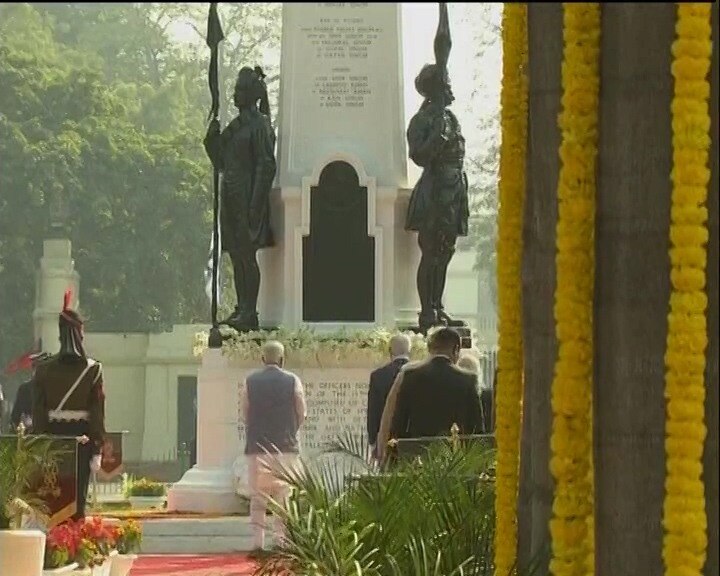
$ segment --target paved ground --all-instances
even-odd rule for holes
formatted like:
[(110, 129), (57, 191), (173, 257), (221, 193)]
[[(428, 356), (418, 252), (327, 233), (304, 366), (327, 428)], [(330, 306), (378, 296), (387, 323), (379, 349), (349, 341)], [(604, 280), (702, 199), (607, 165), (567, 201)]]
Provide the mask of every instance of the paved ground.
[(254, 564), (244, 555), (164, 555), (160, 556), (142, 555), (136, 561), (130, 576), (249, 576), (253, 574)]

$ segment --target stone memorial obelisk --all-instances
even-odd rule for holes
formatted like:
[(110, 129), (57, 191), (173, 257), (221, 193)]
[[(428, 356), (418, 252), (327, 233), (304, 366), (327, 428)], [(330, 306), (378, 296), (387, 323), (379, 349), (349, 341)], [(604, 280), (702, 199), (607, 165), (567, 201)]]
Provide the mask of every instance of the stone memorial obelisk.
[[(276, 245), (259, 253), (261, 280), (258, 308), (261, 325), (289, 328), (308, 326), (321, 330), (406, 326), (416, 323), (418, 307), (414, 276), (420, 256), (415, 237), (404, 230), (409, 194), (407, 176), (400, 4), (396, 3), (284, 3), (278, 126), (276, 187), (271, 194), (271, 223)], [(168, 493), (168, 510), (229, 514), (241, 507), (234, 464), (243, 462), (244, 427), (238, 422), (237, 389), (246, 374), (261, 362), (232, 363), (217, 347), (206, 350), (198, 375), (198, 461)], [(301, 451), (316, 451), (344, 429), (363, 429), (368, 372), (375, 367), (352, 357), (335, 367), (296, 364), (288, 357), (288, 367), (302, 377), (308, 404), (308, 419), (301, 431)]]
[(397, 3), (284, 3), (279, 114), (277, 190), (272, 211), (279, 250), (267, 251), (261, 256), (262, 275), (276, 280), (261, 287), (260, 314), (269, 324), (290, 327), (309, 325), (319, 329), (406, 325), (415, 324), (418, 304), (414, 286), (416, 263), (420, 260), (414, 237), (403, 229), (409, 195), (407, 177), (401, 25), (401, 5)]

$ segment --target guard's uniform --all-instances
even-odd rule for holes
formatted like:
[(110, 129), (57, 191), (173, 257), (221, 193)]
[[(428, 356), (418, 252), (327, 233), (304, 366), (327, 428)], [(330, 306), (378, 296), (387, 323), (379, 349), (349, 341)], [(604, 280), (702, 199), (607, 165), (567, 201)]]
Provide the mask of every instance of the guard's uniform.
[(93, 456), (101, 453), (105, 432), (103, 378), (101, 364), (93, 360), (80, 357), (55, 356), (38, 366), (33, 381), (33, 433), (75, 437), (86, 435), (91, 440), (86, 445), (78, 444), (77, 507), (75, 518), (83, 518), (85, 514), (85, 507), (90, 475), (90, 463)]

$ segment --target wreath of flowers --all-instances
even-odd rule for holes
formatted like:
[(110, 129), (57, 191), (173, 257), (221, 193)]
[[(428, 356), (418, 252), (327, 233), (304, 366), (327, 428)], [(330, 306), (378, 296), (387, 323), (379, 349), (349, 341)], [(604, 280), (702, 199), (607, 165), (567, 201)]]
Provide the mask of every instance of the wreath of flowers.
[(522, 287), (521, 280), (523, 214), (526, 182), (526, 156), (528, 99), (527, 64), (527, 3), (506, 3), (503, 8), (502, 27), (503, 55), (503, 73), (501, 93), (501, 135), (497, 260), (499, 320), (498, 381), (496, 395), (496, 431), (497, 453), (495, 505), (496, 515), (495, 546), (495, 573), (505, 576), (513, 571), (517, 555), (517, 510), (522, 410), (523, 372), (522, 305)]
[(706, 203), (710, 176), (708, 161), (711, 142), (708, 104), (710, 84), (707, 78), (711, 63), (711, 4), (688, 3), (677, 5), (676, 39), (672, 45), (674, 88), (672, 107), (673, 152), (671, 221), (670, 230), (671, 291), (666, 354), (665, 396), (667, 401), (666, 424), (666, 474), (663, 524), (664, 528), (663, 555), (666, 575), (701, 575), (706, 558), (707, 532), (702, 460), (706, 430), (704, 419), (705, 405), (705, 352), (707, 347), (706, 308), (706, 269), (708, 236)]
[(562, 136), (560, 151), (561, 166), (558, 187), (558, 208), (556, 270), (555, 316), (558, 351), (552, 386), (552, 421), (550, 470), (555, 480), (553, 515), (550, 524), (552, 543), (551, 573), (558, 576), (594, 573), (593, 513), (594, 501), (592, 455), (593, 318), (594, 262), (595, 175), (598, 134), (600, 27), (600, 4), (566, 2), (563, 6), (564, 30), (564, 47), (562, 71), (562, 110), (559, 120)]
[[(282, 328), (274, 331), (258, 331), (243, 333), (233, 332), (223, 345), (223, 353), (233, 360), (257, 362), (260, 358), (262, 346), (267, 340), (278, 340), (284, 344), (288, 363), (307, 365), (311, 364), (326, 365), (341, 364), (349, 359), (372, 363), (387, 361), (390, 340), (395, 332), (385, 328), (363, 331), (343, 331), (331, 333), (318, 333), (310, 329), (287, 330)], [(427, 351), (426, 340), (422, 335), (408, 332), (411, 342), (411, 359), (423, 358)], [(200, 356), (208, 346), (208, 332), (202, 332), (195, 335), (193, 350), (195, 356)]]

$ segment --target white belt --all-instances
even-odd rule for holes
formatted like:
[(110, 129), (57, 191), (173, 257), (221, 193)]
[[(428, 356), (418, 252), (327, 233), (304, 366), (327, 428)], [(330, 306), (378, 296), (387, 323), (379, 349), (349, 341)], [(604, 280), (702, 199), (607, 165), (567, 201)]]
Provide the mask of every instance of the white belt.
[(70, 422), (73, 421), (85, 421), (89, 420), (89, 411), (73, 410), (52, 410), (47, 413), (50, 421)]

